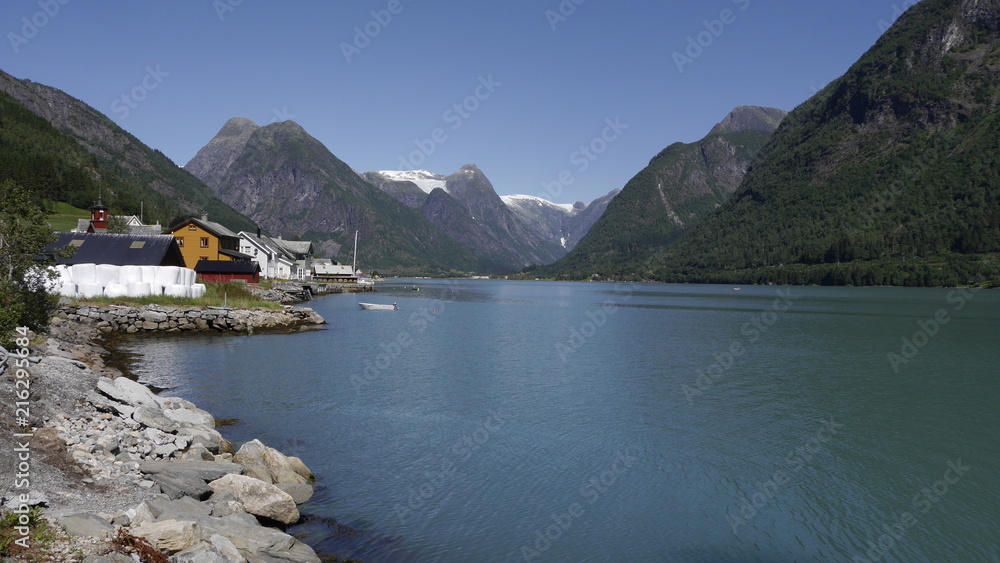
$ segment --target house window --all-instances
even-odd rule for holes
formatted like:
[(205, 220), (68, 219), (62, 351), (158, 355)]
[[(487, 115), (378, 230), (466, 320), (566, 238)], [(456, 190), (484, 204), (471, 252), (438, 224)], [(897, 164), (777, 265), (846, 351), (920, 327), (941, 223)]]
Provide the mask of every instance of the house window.
[(192, 223), (193, 224), (189, 224), (188, 229), (189, 231), (193, 231), (197, 230), (197, 226), (196, 225)]
[(203, 248), (208, 248), (209, 246), (209, 241), (208, 237), (201, 237), (200, 240), (200, 247)]
[(183, 248), (184, 246), (184, 239), (182, 238), (176, 238), (177, 243), (179, 247)]
[(208, 256), (201, 256), (200, 255), (199, 260), (203, 260), (207, 261), (209, 259)]

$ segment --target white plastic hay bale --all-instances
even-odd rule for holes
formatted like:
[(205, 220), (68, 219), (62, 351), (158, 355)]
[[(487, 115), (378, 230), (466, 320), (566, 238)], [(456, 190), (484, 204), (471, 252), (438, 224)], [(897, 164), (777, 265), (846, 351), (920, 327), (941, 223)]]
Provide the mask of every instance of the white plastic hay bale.
[(77, 295), (77, 287), (75, 283), (69, 282), (63, 282), (58, 291), (58, 295), (66, 297), (75, 298)]
[(139, 281), (134, 281), (126, 284), (126, 295), (129, 297), (144, 297), (152, 294), (152, 288), (150, 283)]
[(190, 297), (190, 293), (191, 289), (190, 286), (183, 285), (179, 284), (165, 286), (163, 295), (171, 297)]
[(159, 267), (157, 266), (140, 266), (142, 274), (142, 277), (140, 281), (148, 283), (152, 285), (156, 283), (156, 274)]
[(183, 281), (178, 282), (184, 285), (191, 286), (195, 284), (197, 275), (193, 269), (187, 268), (182, 268), (181, 272), (182, 272)]
[(75, 264), (71, 266), (72, 281), (79, 286), (85, 284), (92, 284), (97, 283), (96, 270), (96, 265), (92, 263), (84, 263), (82, 264)]
[(105, 287), (119, 283), (120, 266), (108, 264), (98, 264), (96, 267), (96, 282)]
[(69, 266), (63, 264), (59, 264), (54, 266), (54, 270), (59, 277), (59, 281), (61, 284), (66, 283), (72, 283), (72, 273)]
[(127, 286), (117, 283), (105, 286), (104, 291), (104, 297), (114, 298), (123, 297), (127, 295)]
[(120, 267), (119, 274), (119, 283), (127, 286), (130, 282), (139, 282), (143, 281), (142, 269), (140, 266), (126, 265)]
[(165, 287), (178, 284), (178, 278), (180, 274), (180, 268), (175, 266), (163, 266), (157, 268), (155, 282), (158, 285)]
[(98, 297), (103, 295), (103, 286), (97, 283), (81, 283), (77, 285), (77, 292), (79, 297), (84, 298), (89, 298)]
[(191, 298), (199, 298), (204, 297), (207, 288), (205, 284), (200, 284), (196, 283), (191, 286)]

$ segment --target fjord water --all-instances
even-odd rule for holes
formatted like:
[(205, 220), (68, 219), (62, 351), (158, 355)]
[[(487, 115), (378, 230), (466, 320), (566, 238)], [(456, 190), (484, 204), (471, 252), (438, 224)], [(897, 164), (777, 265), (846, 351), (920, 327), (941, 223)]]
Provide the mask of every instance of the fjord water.
[[(309, 303), (330, 322), (323, 330), (290, 335), (159, 337), (134, 341), (127, 346), (140, 354), (139, 379), (167, 387), (220, 417), (239, 421), (221, 430), (233, 441), (255, 438), (303, 459), (317, 475), (318, 494), (301, 509), (361, 531), (349, 533), (316, 520), (296, 529), (322, 548), (370, 561), (865, 561), (997, 561), (1000, 532), (1000, 292), (924, 289), (704, 286), (415, 280), (380, 284), (378, 294), (328, 296)], [(399, 302), (399, 312), (361, 312), (357, 301)]]

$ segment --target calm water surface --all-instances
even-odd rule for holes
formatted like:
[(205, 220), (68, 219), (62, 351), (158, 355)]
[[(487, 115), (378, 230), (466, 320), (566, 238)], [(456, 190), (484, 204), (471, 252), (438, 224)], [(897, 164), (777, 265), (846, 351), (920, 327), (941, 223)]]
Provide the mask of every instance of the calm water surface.
[[(322, 549), (371, 561), (915, 561), (1000, 561), (1000, 292), (920, 289), (695, 286), (418, 280), (380, 284), (378, 294), (329, 296), (310, 303), (330, 323), (321, 331), (292, 335), (161, 337), (134, 341), (129, 348), (144, 355), (138, 376), (238, 424), (222, 430), (233, 441), (257, 438), (305, 461), (318, 477), (318, 493), (302, 510), (363, 531), (354, 538), (316, 522), (297, 528)], [(361, 312), (357, 301), (399, 302), (399, 312)]]

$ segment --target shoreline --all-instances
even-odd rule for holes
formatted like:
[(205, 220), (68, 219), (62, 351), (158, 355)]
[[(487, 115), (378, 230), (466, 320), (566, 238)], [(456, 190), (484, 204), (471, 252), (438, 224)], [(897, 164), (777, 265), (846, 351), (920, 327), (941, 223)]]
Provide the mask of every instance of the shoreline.
[[(94, 561), (133, 561), (127, 554), (138, 552), (125, 538), (142, 538), (173, 561), (254, 561), (275, 558), (286, 561), (321, 562), (314, 549), (284, 531), (303, 518), (296, 507), (312, 497), (314, 478), (304, 463), (252, 439), (237, 449), (218, 432), (215, 417), (185, 399), (160, 395), (127, 377), (129, 360), (115, 351), (127, 334), (180, 333), (169, 321), (158, 321), (156, 327), (130, 332), (102, 316), (107, 310), (75, 320), (54, 316), (46, 335), (33, 335), (27, 366), (31, 387), (29, 429), (16, 427), (10, 411), (15, 402), (13, 375), (22, 357), (0, 351), (4, 384), (0, 391), (0, 437), (7, 451), (15, 451), (19, 434), (27, 437), (31, 480), (7, 482), (15, 473), (14, 456), (3, 456), (0, 471), (5, 513), (39, 512), (51, 525), (66, 528), (42, 552), (49, 560), (82, 561), (88, 556), (103, 557)], [(265, 332), (298, 332), (326, 322), (312, 310), (299, 310), (296, 315), (284, 317), (287, 323), (261, 326)], [(222, 330), (236, 335), (238, 323)], [(26, 557), (39, 557), (38, 551), (24, 551)]]

